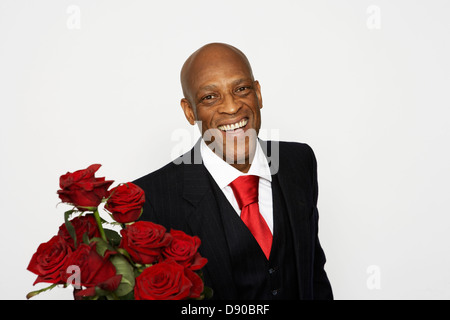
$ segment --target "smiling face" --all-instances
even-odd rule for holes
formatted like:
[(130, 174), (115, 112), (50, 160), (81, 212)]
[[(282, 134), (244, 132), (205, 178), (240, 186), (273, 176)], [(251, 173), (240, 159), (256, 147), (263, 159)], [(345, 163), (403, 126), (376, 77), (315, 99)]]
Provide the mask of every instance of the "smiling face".
[(188, 121), (194, 126), (196, 120), (201, 123), (202, 137), (214, 152), (239, 170), (247, 173), (252, 159), (261, 123), (260, 109), (262, 108), (262, 101), (259, 82), (253, 79), (251, 68), (245, 56), (236, 48), (223, 44), (211, 44), (203, 47), (189, 57), (182, 69), (181, 80), (185, 97), (181, 101), (181, 105)]

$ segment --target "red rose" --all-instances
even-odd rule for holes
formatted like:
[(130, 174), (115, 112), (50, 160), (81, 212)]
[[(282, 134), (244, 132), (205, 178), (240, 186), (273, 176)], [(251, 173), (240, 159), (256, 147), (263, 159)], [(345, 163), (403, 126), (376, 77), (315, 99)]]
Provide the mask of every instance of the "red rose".
[(107, 190), (114, 181), (105, 181), (105, 178), (96, 178), (94, 175), (96, 171), (100, 168), (101, 164), (94, 164), (85, 169), (76, 171), (73, 173), (68, 172), (68, 173), (60, 177), (60, 188), (57, 192), (60, 198), (63, 202), (70, 203), (77, 207), (80, 211), (91, 210), (100, 204), (103, 198), (106, 198), (109, 194)]
[(135, 184), (131, 183), (126, 183), (118, 186), (110, 190), (110, 196), (105, 206), (106, 209), (111, 212), (114, 219), (115, 220), (120, 223), (127, 223), (135, 221), (139, 218), (142, 212), (142, 208), (145, 202), (145, 194), (143, 190)]
[[(88, 213), (87, 215), (74, 218), (70, 221), (74, 227), (78, 244), (82, 242), (83, 236), (86, 232), (89, 239), (96, 237), (100, 237), (100, 233), (97, 224), (93, 215)], [(74, 245), (74, 241), (67, 230), (66, 225), (62, 224), (59, 228), (58, 235), (62, 237), (67, 243), (69, 243), (73, 250), (75, 249)]]
[(196, 236), (190, 236), (183, 232), (178, 230), (171, 230), (170, 233), (173, 237), (171, 244), (167, 247), (163, 249), (162, 253), (164, 257), (169, 259), (173, 259), (180, 264), (187, 268), (189, 268), (192, 270), (199, 270), (207, 263), (207, 259), (202, 257), (197, 251), (202, 241)]
[(147, 268), (136, 278), (136, 282), (134, 290), (134, 295), (136, 300), (179, 300), (191, 298), (198, 298), (203, 290), (203, 283), (200, 277), (195, 273), (172, 260), (168, 260), (161, 262)]
[[(67, 262), (67, 266), (74, 265), (80, 267), (80, 285), (88, 288), (75, 293), (77, 297), (89, 296), (96, 296), (95, 287), (108, 291), (113, 291), (117, 289), (120, 283), (122, 275), (116, 275), (116, 269), (109, 258), (112, 252), (107, 250), (104, 257), (98, 254), (95, 248), (96, 246), (95, 242), (90, 245), (82, 243), (78, 246), (77, 250), (72, 253), (68, 258)], [(65, 282), (70, 275), (70, 274), (62, 271), (61, 275)]]
[(30, 271), (38, 275), (36, 280), (33, 285), (40, 282), (44, 282), (56, 284), (64, 283), (60, 276), (61, 270), (65, 270), (65, 267), (68, 255), (72, 253), (72, 250), (69, 244), (65, 242), (63, 238), (59, 236), (53, 236), (48, 242), (40, 244), (36, 252), (33, 256), (27, 268)]
[(126, 250), (130, 255), (134, 262), (142, 264), (151, 264), (158, 260), (161, 256), (161, 250), (170, 244), (172, 237), (169, 233), (166, 233), (166, 229), (162, 226), (148, 221), (139, 221), (129, 225), (120, 231), (122, 237), (120, 247)]

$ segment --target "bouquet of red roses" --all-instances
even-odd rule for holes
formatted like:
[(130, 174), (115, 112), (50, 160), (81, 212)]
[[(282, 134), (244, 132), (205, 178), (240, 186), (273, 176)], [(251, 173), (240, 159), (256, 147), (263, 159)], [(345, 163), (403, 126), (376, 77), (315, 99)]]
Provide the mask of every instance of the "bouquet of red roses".
[[(114, 181), (95, 177), (95, 173), (102, 165), (94, 164), (85, 169), (60, 176), (60, 188), (57, 192), (62, 202), (73, 205), (72, 209), (65, 212), (64, 217), (65, 222), (59, 227), (59, 232), (47, 242), (39, 245), (28, 266), (28, 270), (36, 274), (37, 278), (33, 285), (41, 282), (52, 283), (49, 287), (31, 292), (27, 295), (28, 299), (40, 293), (59, 285), (66, 287), (73, 284), (75, 299), (95, 299), (102, 298), (111, 299), (164, 300), (200, 299), (211, 296), (212, 291), (204, 286), (200, 270), (208, 261), (197, 252), (201, 242), (197, 236), (190, 236), (181, 231), (175, 230), (167, 232), (165, 227), (148, 221), (136, 221), (142, 213), (145, 197), (143, 190), (133, 183), (125, 183), (108, 190)], [(110, 223), (100, 217), (99, 207), (103, 202), (104, 208), (116, 222)], [(103, 228), (104, 224), (116, 224), (121, 226), (120, 234), (112, 229)]]

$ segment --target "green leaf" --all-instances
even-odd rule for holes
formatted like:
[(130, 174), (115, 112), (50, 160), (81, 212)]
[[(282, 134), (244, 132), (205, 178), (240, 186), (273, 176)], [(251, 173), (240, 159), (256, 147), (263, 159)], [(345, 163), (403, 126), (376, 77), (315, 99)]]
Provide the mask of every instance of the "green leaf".
[(115, 251), (116, 251), (112, 246), (101, 238), (97, 237), (95, 237), (90, 240), (90, 243), (95, 242), (96, 244), (96, 249), (97, 253), (103, 257), (104, 257), (106, 250)]
[(89, 245), (90, 241), (88, 235), (88, 234), (86, 231), (83, 235), (82, 240), (83, 238), (83, 243)]
[(205, 286), (202, 294), (204, 297), (204, 299), (211, 299), (213, 295), (213, 289), (209, 287), (207, 287)]
[(69, 210), (64, 213), (64, 217), (65, 223), (66, 228), (69, 234), (72, 238), (74, 241), (74, 247), (77, 248), (77, 240), (76, 233), (75, 229), (69, 219), (70, 215), (76, 210)]
[(99, 288), (100, 287), (95, 287), (95, 292), (97, 297), (99, 297), (106, 296), (106, 295), (110, 294), (110, 292)]
[(122, 297), (128, 294), (133, 291), (135, 285), (135, 281), (134, 270), (131, 264), (127, 260), (124, 256), (118, 254), (111, 257), (110, 259), (113, 264), (116, 268), (117, 274), (121, 274), (122, 278), (119, 286), (115, 292), (118, 297)]
[[(119, 254), (114, 254), (109, 258), (112, 263), (116, 269), (116, 273), (122, 275), (122, 278), (118, 288), (113, 292), (119, 297), (125, 296), (130, 293), (134, 289), (135, 281), (134, 268), (123, 255)], [(102, 256), (104, 256), (106, 250), (116, 251), (110, 244), (106, 242), (100, 238), (96, 237), (91, 239), (91, 242), (96, 242), (96, 251)], [(101, 296), (105, 292), (101, 292), (99, 288), (97, 294)]]
[(131, 290), (129, 293), (119, 297), (121, 301), (122, 300), (135, 300), (134, 294), (134, 290)]
[(131, 262), (133, 264), (134, 264), (131, 257), (127, 251), (125, 249), (121, 248), (117, 248), (117, 251), (128, 259), (130, 263)]
[(104, 228), (104, 231), (107, 238), (112, 246), (119, 246), (121, 239), (121, 238), (120, 234), (113, 230)]

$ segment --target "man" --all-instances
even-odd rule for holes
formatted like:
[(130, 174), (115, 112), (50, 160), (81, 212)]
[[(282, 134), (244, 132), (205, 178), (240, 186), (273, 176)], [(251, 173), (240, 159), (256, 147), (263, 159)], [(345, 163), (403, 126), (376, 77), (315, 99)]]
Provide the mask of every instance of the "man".
[(200, 237), (202, 242), (199, 252), (209, 260), (203, 271), (206, 285), (213, 289), (215, 299), (333, 299), (332, 290), (324, 269), (325, 257), (318, 239), (318, 228), (316, 160), (310, 147), (305, 144), (280, 142), (264, 142), (257, 138), (261, 123), (262, 98), (260, 84), (254, 79), (250, 63), (241, 51), (227, 44), (213, 43), (204, 46), (192, 54), (185, 63), (181, 71), (181, 81), (184, 97), (181, 101), (181, 106), (190, 125), (198, 124), (203, 136), (192, 150), (175, 161), (156, 171), (135, 181), (146, 193), (146, 201), (141, 219), (150, 221)]

